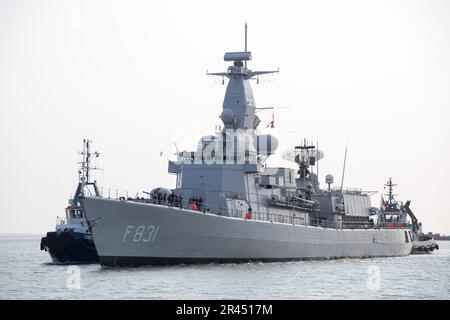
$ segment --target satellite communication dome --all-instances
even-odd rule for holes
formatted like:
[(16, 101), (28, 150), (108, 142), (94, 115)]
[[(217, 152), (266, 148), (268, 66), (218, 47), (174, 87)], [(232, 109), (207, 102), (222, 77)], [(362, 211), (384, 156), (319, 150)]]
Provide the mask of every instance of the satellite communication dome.
[(255, 139), (253, 141), (254, 146), (257, 152), (257, 154), (262, 155), (269, 155), (274, 154), (279, 145), (278, 139), (272, 135), (268, 134), (264, 134), (260, 135), (257, 135)]
[(327, 184), (332, 184), (334, 183), (334, 179), (333, 175), (329, 174), (327, 176), (326, 174), (325, 181)]

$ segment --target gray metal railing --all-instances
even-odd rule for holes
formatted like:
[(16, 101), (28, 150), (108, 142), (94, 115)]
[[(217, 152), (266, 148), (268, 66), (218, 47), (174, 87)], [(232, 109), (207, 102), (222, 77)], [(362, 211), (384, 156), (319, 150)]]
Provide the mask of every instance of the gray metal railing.
[[(317, 217), (317, 212), (312, 209), (305, 208), (302, 212), (297, 208), (288, 206), (284, 209), (291, 211), (289, 214), (280, 214), (265, 212), (261, 212), (253, 210), (251, 220), (264, 221), (278, 223), (316, 227), (339, 229), (406, 229), (411, 227), (411, 224), (404, 222), (386, 222), (374, 224), (369, 221), (341, 221), (337, 222), (332, 220)], [(117, 189), (100, 189), (101, 197), (115, 200), (139, 202), (155, 204), (189, 210), (189, 204), (186, 205), (186, 198), (182, 203), (175, 201), (170, 201), (166, 198), (160, 199), (152, 199), (149, 193), (145, 192), (135, 192)], [(236, 218), (245, 219), (246, 210), (230, 209), (211, 204), (202, 203), (197, 211), (201, 213), (218, 215)]]

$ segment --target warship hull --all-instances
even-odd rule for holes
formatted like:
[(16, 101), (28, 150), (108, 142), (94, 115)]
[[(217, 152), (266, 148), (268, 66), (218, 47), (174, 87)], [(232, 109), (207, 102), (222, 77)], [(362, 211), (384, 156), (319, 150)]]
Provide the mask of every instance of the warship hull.
[(80, 201), (88, 219), (95, 222), (93, 228), (93, 236), (101, 264), (105, 266), (121, 266), (132, 267), (146, 265), (158, 265), (206, 263), (216, 262), (220, 263), (258, 261), (281, 261), (311, 259), (358, 258), (377, 257), (406, 256), (410, 254), (412, 245), (409, 233), (404, 229), (337, 229), (298, 225), (255, 220), (248, 220), (153, 204), (87, 197)]

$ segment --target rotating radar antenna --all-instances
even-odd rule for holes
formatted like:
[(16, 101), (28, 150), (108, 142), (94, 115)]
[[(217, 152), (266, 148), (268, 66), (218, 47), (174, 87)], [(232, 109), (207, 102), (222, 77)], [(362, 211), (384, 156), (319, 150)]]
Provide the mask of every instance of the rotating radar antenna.
[[(291, 162), (300, 163), (302, 160), (315, 163), (315, 161), (323, 159), (324, 155), (323, 151), (316, 149), (312, 145), (305, 149), (302, 145), (302, 147), (296, 147), (296, 149), (289, 150), (284, 152), (281, 156), (283, 159)], [(313, 165), (315, 164), (310, 164)]]
[(305, 138), (304, 144), (300, 146), (296, 146), (295, 149), (286, 151), (280, 156), (284, 159), (288, 161), (297, 163), (299, 167), (299, 171), (300, 179), (309, 179), (311, 173), (308, 167), (317, 165), (318, 161), (324, 157), (324, 153), (316, 148), (316, 147), (312, 145), (308, 145)]

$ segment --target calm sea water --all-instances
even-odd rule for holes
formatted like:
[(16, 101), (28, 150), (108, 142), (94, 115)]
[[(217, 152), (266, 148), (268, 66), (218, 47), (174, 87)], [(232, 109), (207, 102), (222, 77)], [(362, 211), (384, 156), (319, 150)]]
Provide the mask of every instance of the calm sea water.
[(272, 263), (188, 265), (165, 267), (125, 268), (116, 269), (104, 268), (97, 265), (64, 266), (51, 264), (47, 253), (39, 250), (40, 236), (14, 236), (0, 235), (0, 299), (450, 299), (450, 242), (440, 241), (440, 250), (430, 255), (414, 255), (396, 258), (353, 259)]

